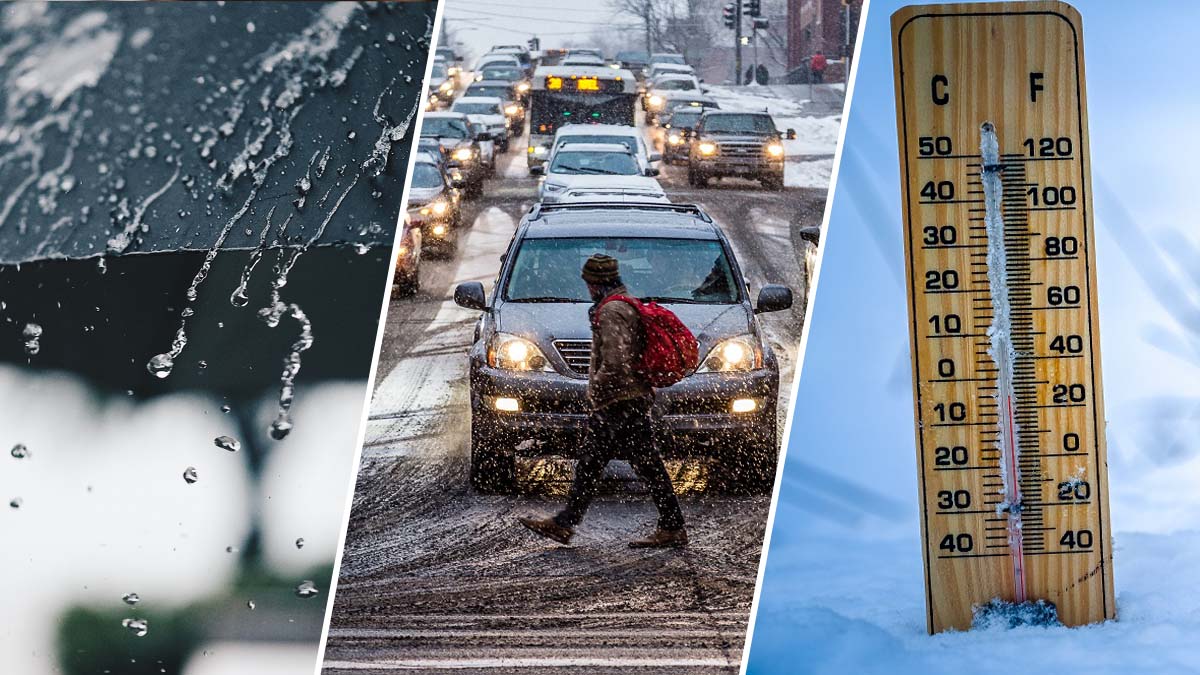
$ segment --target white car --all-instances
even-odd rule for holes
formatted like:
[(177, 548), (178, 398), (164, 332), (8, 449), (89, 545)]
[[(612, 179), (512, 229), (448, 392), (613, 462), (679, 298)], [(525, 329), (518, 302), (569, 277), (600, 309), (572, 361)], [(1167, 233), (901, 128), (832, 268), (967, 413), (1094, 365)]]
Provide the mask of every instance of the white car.
[(510, 134), (509, 119), (504, 110), (504, 101), (497, 97), (465, 96), (456, 100), (451, 106), (450, 111), (466, 114), (472, 123), (480, 123), (486, 126), (488, 132), (497, 145), (497, 149), (502, 153), (507, 152), (509, 143), (508, 138)]
[(585, 181), (582, 177), (554, 200), (560, 203), (596, 202), (613, 203), (671, 203), (657, 179), (641, 176), (620, 176), (618, 177), (597, 177)]
[(663, 75), (667, 74), (690, 75), (694, 76), (695, 72), (693, 67), (689, 65), (683, 65), (671, 63), (652, 63), (647, 72), (647, 80), (653, 80)]
[(565, 145), (583, 143), (619, 143), (635, 154), (643, 171), (652, 168), (652, 163), (662, 160), (660, 153), (651, 150), (646, 143), (643, 134), (636, 128), (631, 126), (602, 124), (591, 125), (585, 124), (574, 124), (561, 127), (556, 133), (547, 156), (552, 159), (554, 154)]
[(702, 88), (698, 79), (691, 75), (669, 73), (660, 75), (648, 81), (646, 96), (644, 102), (644, 109), (653, 116), (662, 111), (665, 101), (670, 96), (681, 92), (702, 93)]
[[(562, 147), (558, 152), (554, 153), (546, 164), (533, 168), (534, 174), (544, 174), (544, 179), (539, 183), (538, 199), (545, 202), (556, 202), (558, 197), (577, 185), (629, 184), (631, 178), (652, 177), (659, 173), (655, 168), (643, 169), (635, 154), (624, 145), (616, 143), (581, 143)], [(651, 178), (653, 185), (658, 183)]]

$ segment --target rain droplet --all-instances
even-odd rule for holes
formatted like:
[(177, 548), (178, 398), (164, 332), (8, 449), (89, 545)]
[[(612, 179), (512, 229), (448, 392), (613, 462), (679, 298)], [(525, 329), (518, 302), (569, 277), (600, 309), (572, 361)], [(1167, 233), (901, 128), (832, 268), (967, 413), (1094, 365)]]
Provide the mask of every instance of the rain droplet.
[(229, 436), (222, 435), (214, 439), (214, 443), (216, 446), (231, 452), (236, 452), (240, 450), (241, 446), (240, 442)]
[(301, 549), (305, 546), (305, 542), (304, 538), (298, 538), (295, 543), (295, 545), (297, 549)]
[(190, 317), (194, 315), (194, 310), (190, 307), (185, 307), (180, 313), (181, 317), (185, 318)]
[(355, 243), (353, 248), (357, 255), (364, 255), (369, 252), (369, 247), (367, 244), (360, 242)]
[(19, 509), (23, 503), (23, 499), (19, 497), (16, 497), (11, 500), (9, 504), (11, 508), (15, 509)]
[(256, 606), (255, 602), (253, 600), (249, 600), (248, 602), (247, 600), (247, 607), (251, 610), (255, 610)]
[(256, 27), (254, 23), (252, 22), (247, 22), (246, 27), (247, 32), (249, 33), (253, 33), (256, 31)]
[(225, 550), (226, 550), (226, 552), (231, 554), (237, 552), (238, 550), (236, 547), (232, 546), (227, 546)]
[(31, 456), (26, 445), (18, 443), (11, 448), (11, 457), (18, 459), (23, 459)]
[(136, 593), (128, 593), (123, 596), (122, 599), (125, 603), (131, 606), (137, 605), (140, 601), (140, 596)]
[(316, 596), (319, 592), (312, 580), (305, 580), (298, 585), (295, 590), (296, 595), (301, 598), (310, 598)]
[(42, 327), (35, 323), (27, 323), (24, 328), (22, 334), (25, 341), (24, 346), (25, 353), (30, 356), (38, 354), (40, 350), (40, 337), (43, 331)]
[(231, 406), (227, 404), (226, 405), (222, 405), (220, 409), (222, 413), (227, 413), (231, 412)]
[(197, 471), (194, 467), (188, 466), (185, 470), (182, 475), (185, 482), (189, 484), (195, 484), (198, 480), (198, 476)]
[(173, 368), (173, 360), (170, 354), (164, 353), (154, 356), (147, 364), (147, 370), (157, 378), (164, 379), (170, 375)]
[(351, 140), (355, 139), (357, 135), (355, 131), (350, 131), (347, 135), (347, 139)]
[(97, 267), (100, 274), (102, 275), (106, 274), (107, 270), (107, 266), (106, 262), (104, 258), (99, 258), (97, 262)]
[(273, 422), (270, 428), (270, 436), (275, 440), (282, 440), (288, 436), (293, 428), (293, 424), (290, 420), (282, 419), (278, 419)]
[(122, 621), (122, 626), (124, 627), (137, 637), (144, 637), (148, 632), (148, 621), (143, 619), (137, 619), (127, 618)]
[(208, 366), (207, 362), (204, 360), (199, 360), (197, 366), (201, 369), (206, 369)]

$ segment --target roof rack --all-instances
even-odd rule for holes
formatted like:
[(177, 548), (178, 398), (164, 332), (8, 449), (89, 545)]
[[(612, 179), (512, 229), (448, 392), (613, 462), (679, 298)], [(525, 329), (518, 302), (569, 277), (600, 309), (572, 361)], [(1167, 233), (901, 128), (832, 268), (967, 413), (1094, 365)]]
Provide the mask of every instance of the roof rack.
[(614, 210), (670, 212), (693, 216), (707, 223), (713, 223), (712, 219), (698, 204), (635, 202), (622, 203), (603, 201), (595, 202), (547, 203), (538, 202), (531, 207), (528, 216), (528, 220), (538, 220), (545, 214), (599, 209)]

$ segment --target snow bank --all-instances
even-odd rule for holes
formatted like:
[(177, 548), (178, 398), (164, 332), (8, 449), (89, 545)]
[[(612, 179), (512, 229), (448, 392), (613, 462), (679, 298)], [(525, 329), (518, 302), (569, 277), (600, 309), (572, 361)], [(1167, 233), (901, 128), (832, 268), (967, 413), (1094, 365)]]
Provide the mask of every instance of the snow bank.
[(785, 185), (789, 187), (812, 188), (828, 188), (830, 181), (833, 163), (832, 157), (808, 161), (788, 161), (785, 166)]

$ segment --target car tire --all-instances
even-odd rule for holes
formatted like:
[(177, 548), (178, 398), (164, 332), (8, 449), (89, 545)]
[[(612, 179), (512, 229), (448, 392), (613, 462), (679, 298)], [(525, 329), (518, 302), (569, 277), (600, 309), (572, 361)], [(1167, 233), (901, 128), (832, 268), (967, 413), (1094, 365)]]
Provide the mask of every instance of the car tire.
[(783, 189), (784, 185), (783, 176), (769, 176), (767, 177), (763, 177), (760, 182), (764, 189), (771, 191), (779, 191)]
[(773, 489), (780, 450), (778, 446), (773, 414), (769, 419), (770, 430), (762, 432), (761, 436), (746, 444), (728, 448), (719, 458), (720, 486), (725, 493), (740, 495), (770, 495)]
[(505, 448), (501, 437), (484, 429), (477, 416), (473, 412), (471, 430), (471, 454), (470, 481), (473, 488), (483, 494), (514, 494), (517, 490), (515, 457)]

